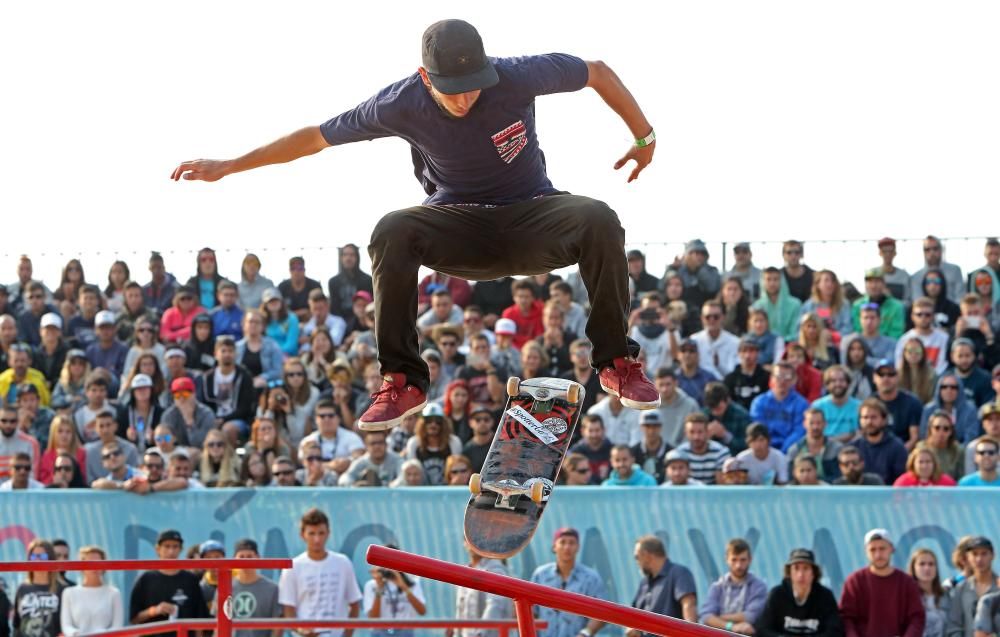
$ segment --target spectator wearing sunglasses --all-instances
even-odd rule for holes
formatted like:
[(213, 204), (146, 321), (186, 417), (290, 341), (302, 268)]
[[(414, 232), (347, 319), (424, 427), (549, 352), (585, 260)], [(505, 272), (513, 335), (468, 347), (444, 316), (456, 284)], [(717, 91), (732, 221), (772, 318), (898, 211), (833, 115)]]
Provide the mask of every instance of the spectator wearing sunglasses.
[(949, 336), (947, 332), (935, 326), (934, 309), (934, 302), (925, 296), (913, 301), (910, 316), (914, 327), (898, 339), (895, 350), (895, 360), (898, 367), (903, 361), (904, 346), (913, 338), (919, 339), (923, 344), (927, 359), (937, 374), (943, 373), (948, 366), (948, 346)]
[(73, 455), (66, 453), (60, 453), (56, 456), (51, 481), (46, 488), (87, 488), (81, 468), (86, 463), (78, 462)]
[[(361, 486), (362, 481), (365, 485), (372, 485), (372, 475), (377, 478), (378, 486), (387, 485), (400, 474), (403, 460), (400, 456), (388, 449), (386, 431), (367, 431), (364, 436), (365, 450), (364, 454), (354, 459), (345, 473), (341, 475), (338, 482), (340, 486)], [(472, 463), (465, 463), (467, 468)]]
[(19, 430), (17, 412), (12, 406), (0, 406), (0, 482), (11, 477), (13, 471), (12, 466), (15, 462), (14, 458), (21, 453), (29, 454), (29, 465), (34, 466), (40, 457), (40, 448), (38, 442), (31, 436)]
[(130, 492), (144, 495), (152, 493), (174, 491), (187, 489), (189, 485), (187, 479), (182, 477), (169, 477), (167, 473), (167, 458), (155, 447), (146, 450), (143, 456), (143, 463), (140, 467), (142, 474), (125, 481), (123, 489)]
[(293, 487), (302, 486), (295, 474), (296, 472), (294, 462), (289, 458), (284, 456), (280, 456), (273, 461), (271, 468), (271, 472), (273, 479), (271, 486), (282, 487)]
[(927, 434), (927, 426), (930, 416), (937, 411), (944, 411), (951, 416), (955, 425), (955, 434), (960, 443), (967, 443), (975, 439), (982, 433), (975, 405), (966, 397), (962, 383), (956, 374), (949, 372), (942, 375), (938, 380), (933, 400), (927, 403), (924, 408), (920, 425), (920, 437), (924, 438)]
[(339, 474), (330, 470), (323, 460), (319, 443), (313, 440), (304, 440), (299, 446), (298, 455), (299, 463), (303, 466), (296, 470), (295, 477), (303, 486), (322, 487), (334, 487), (338, 485)]
[(128, 464), (123, 448), (117, 440), (102, 443), (100, 454), (101, 462), (106, 474), (94, 480), (91, 485), (92, 489), (111, 490), (122, 490), (127, 481), (143, 475), (136, 467)]
[[(201, 449), (208, 432), (216, 428), (216, 418), (212, 410), (197, 401), (195, 394), (195, 385), (192, 379), (185, 377), (173, 379), (170, 389), (174, 404), (164, 412), (161, 423), (168, 428), (168, 435), (172, 435), (171, 445)], [(160, 436), (160, 426), (154, 430), (154, 436)], [(160, 440), (154, 440), (159, 448)]]
[[(62, 633), (60, 618), (61, 598), (64, 586), (55, 572), (34, 571), (28, 573), (25, 581), (18, 586), (14, 597), (12, 624), (14, 635), (26, 637), (56, 637)], [(51, 543), (46, 540), (36, 538), (29, 543), (27, 553), (27, 561), (45, 561), (54, 560), (55, 550)]]
[(32, 477), (32, 466), (30, 453), (19, 452), (14, 457), (13, 461), (10, 466), (11, 472), (11, 477), (0, 485), (0, 491), (35, 489), (41, 489), (46, 486)]
[(1000, 477), (997, 472), (998, 456), (1000, 449), (1000, 441), (992, 437), (984, 436), (975, 441), (974, 456), (977, 471), (964, 476), (959, 482), (959, 487), (978, 486), (1000, 487)]

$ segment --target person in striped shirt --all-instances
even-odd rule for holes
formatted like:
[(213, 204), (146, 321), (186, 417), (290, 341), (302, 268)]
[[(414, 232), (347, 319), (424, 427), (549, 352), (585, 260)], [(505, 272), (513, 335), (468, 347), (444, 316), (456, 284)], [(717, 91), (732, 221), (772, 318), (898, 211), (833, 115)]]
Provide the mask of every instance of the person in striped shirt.
[(679, 446), (678, 450), (686, 455), (689, 461), (690, 473), (691, 477), (706, 484), (716, 484), (716, 472), (721, 471), (724, 462), (731, 457), (730, 450), (724, 445), (708, 437), (708, 417), (701, 412), (689, 414), (685, 419), (684, 429), (686, 441)]

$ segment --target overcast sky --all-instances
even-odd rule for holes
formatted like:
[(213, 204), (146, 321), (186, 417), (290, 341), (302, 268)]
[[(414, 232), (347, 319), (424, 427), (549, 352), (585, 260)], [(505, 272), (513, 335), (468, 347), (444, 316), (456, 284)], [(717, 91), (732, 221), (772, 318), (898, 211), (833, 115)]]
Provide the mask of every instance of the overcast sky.
[[(214, 184), (170, 182), (167, 175), (183, 159), (237, 155), (301, 126), (320, 123), (417, 69), (420, 34), (429, 22), (459, 16), (477, 25), (492, 56), (561, 51), (608, 62), (633, 92), (658, 132), (656, 158), (638, 182), (626, 185), (627, 172), (610, 168), (632, 140), (627, 129), (592, 91), (545, 97), (537, 102), (539, 139), (556, 187), (604, 199), (620, 212), (630, 244), (674, 242), (672, 246), (646, 246), (656, 275), (684, 240), (697, 236), (709, 242), (751, 240), (905, 237), (997, 234), (1000, 163), (1000, 4), (994, 2), (752, 1), (692, 1), (642, 5), (600, 2), (511, 3), (169, 2), (121, 2), (8, 2), (0, 5), (0, 56), (5, 60), (0, 108), (0, 206), (5, 218), (0, 280), (13, 280), (16, 254), (35, 254), (39, 272), (52, 286), (67, 255), (83, 252), (89, 280), (105, 280), (111, 250), (122, 251), (141, 281), (148, 249), (167, 251), (169, 268), (185, 278), (194, 272), (193, 250), (206, 244), (219, 249), (223, 273), (238, 277), (238, 263), (247, 248), (260, 252), (266, 273), (281, 279), (290, 253), (306, 253), (310, 272), (324, 279), (336, 269), (328, 249), (351, 240), (364, 246), (379, 215), (422, 200), (403, 141), (389, 140), (339, 147), (291, 164), (237, 175)], [(853, 276), (876, 259), (875, 249), (808, 244), (805, 260)], [(949, 244), (950, 257), (970, 268), (981, 260), (981, 241), (971, 247)], [(918, 268), (919, 245), (901, 247), (901, 265)], [(757, 262), (773, 263), (780, 250), (759, 246)]]

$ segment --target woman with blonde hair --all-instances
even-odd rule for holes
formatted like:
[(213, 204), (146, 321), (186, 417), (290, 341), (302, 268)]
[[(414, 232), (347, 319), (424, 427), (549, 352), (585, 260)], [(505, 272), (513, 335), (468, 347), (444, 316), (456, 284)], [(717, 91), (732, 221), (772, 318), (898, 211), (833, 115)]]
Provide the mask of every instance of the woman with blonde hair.
[(942, 473), (937, 461), (937, 457), (934, 452), (924, 446), (917, 446), (908, 456), (905, 472), (898, 477), (892, 485), (896, 487), (957, 486), (957, 482), (949, 475)]
[(289, 410), (286, 425), (291, 444), (296, 445), (307, 435), (312, 431), (314, 423), (311, 415), (320, 395), (320, 391), (309, 382), (305, 365), (299, 357), (290, 357), (283, 363), (283, 382), (289, 398)]
[(922, 341), (916, 336), (906, 341), (903, 347), (903, 356), (898, 368), (900, 376), (899, 387), (916, 395), (923, 405), (933, 401), (935, 387), (937, 380), (935, 372), (926, 355), (926, 349)]
[[(61, 634), (60, 617), (61, 596), (65, 586), (57, 571), (28, 571), (26, 580), (17, 587), (13, 601), (12, 626), (16, 637), (56, 637)], [(49, 561), (55, 559), (55, 549), (48, 540), (37, 538), (28, 543), (26, 561)], [(31, 603), (25, 603), (25, 598), (30, 598)], [(30, 611), (28, 617), (21, 614)]]
[[(120, 592), (115, 586), (104, 583), (104, 572), (97, 570), (83, 570), (80, 584), (67, 588), (62, 595), (62, 605), (60, 613), (62, 634), (67, 637), (122, 628), (124, 622), (124, 611)], [(84, 561), (99, 561), (107, 559), (105, 551), (97, 546), (84, 546), (79, 551), (79, 560)]]
[(71, 349), (67, 354), (57, 382), (54, 386), (51, 399), (54, 404), (65, 403), (69, 405), (70, 409), (74, 410), (85, 401), (85, 380), (90, 375), (91, 367), (84, 351), (79, 349)]
[(250, 441), (244, 446), (245, 455), (255, 452), (260, 454), (269, 468), (276, 458), (282, 456), (293, 458), (292, 449), (285, 439), (281, 436), (276, 423), (270, 414), (262, 413), (256, 418), (251, 427)]
[(395, 479), (390, 482), (388, 486), (393, 488), (402, 487), (425, 486), (426, 482), (424, 470), (421, 462), (415, 458), (411, 458), (404, 461), (401, 465), (399, 474)]
[(941, 472), (948, 475), (957, 480), (964, 476), (965, 453), (963, 447), (958, 443), (954, 423), (950, 415), (944, 411), (935, 411), (928, 420), (927, 435), (918, 445), (926, 448), (935, 454)]
[(542, 346), (537, 341), (528, 341), (523, 345), (521, 350), (522, 372), (522, 379), (525, 380), (543, 376), (550, 363), (549, 357)]
[(843, 290), (836, 274), (830, 270), (822, 270), (815, 273), (810, 298), (803, 303), (801, 310), (801, 314), (812, 313), (818, 316), (829, 331), (836, 333), (838, 338), (854, 331), (852, 317), (851, 305), (844, 300)]
[(328, 376), (332, 366), (336, 360), (337, 352), (331, 334), (325, 326), (320, 326), (313, 331), (309, 338), (310, 349), (301, 356), (302, 363), (305, 367), (309, 382), (322, 391), (331, 385)]
[(38, 465), (38, 480), (47, 486), (52, 483), (56, 469), (56, 460), (60, 454), (68, 454), (74, 457), (78, 466), (82, 467), (86, 466), (86, 454), (79, 440), (75, 425), (69, 417), (57, 415), (50, 424), (47, 448), (42, 455)]
[(229, 443), (224, 433), (219, 430), (211, 430), (206, 435), (200, 461), (199, 480), (207, 487), (220, 487), (239, 486), (240, 468), (240, 461), (233, 448)]
[(260, 259), (254, 253), (249, 253), (243, 258), (241, 269), (241, 279), (238, 285), (240, 304), (242, 308), (256, 308), (261, 305), (263, 292), (268, 289), (275, 287), (273, 282), (260, 274), (261, 264)]
[(822, 371), (831, 365), (838, 363), (839, 354), (831, 339), (830, 333), (820, 318), (815, 313), (803, 313), (800, 318), (799, 325), (799, 343), (805, 349), (815, 368)]
[(944, 590), (941, 584), (937, 558), (934, 552), (925, 548), (917, 548), (911, 555), (907, 571), (917, 583), (921, 590), (926, 619), (923, 633), (923, 637), (944, 637), (946, 622), (950, 606), (950, 599)]

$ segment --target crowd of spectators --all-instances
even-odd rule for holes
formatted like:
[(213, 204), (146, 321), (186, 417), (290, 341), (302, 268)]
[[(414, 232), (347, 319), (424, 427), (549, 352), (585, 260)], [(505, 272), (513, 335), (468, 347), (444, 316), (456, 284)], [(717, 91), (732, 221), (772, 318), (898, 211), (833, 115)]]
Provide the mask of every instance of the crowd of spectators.
[[(769, 583), (752, 571), (752, 545), (741, 537), (730, 540), (724, 549), (725, 571), (700, 599), (691, 569), (670, 559), (664, 542), (654, 534), (636, 539), (632, 555), (640, 578), (631, 605), (640, 609), (741, 634), (774, 637), (801, 635), (864, 637), (993, 637), (1000, 634), (1000, 589), (993, 566), (994, 544), (984, 536), (961, 537), (951, 557), (955, 571), (948, 577), (935, 552), (922, 546), (913, 551), (905, 571), (893, 567), (894, 541), (887, 529), (869, 530), (861, 542), (867, 564), (848, 575), (838, 599), (823, 583), (822, 567), (812, 549), (792, 548), (779, 581)], [(32, 637), (68, 637), (165, 620), (209, 618), (217, 613), (218, 573), (177, 568), (147, 571), (138, 576), (124, 604), (120, 590), (104, 581), (103, 571), (81, 571), (78, 585), (63, 572), (30, 572), (9, 598), (0, 585), (0, 637)], [(362, 616), (372, 619), (412, 621), (428, 612), (420, 578), (378, 567), (370, 569), (370, 579), (360, 587), (350, 558), (326, 549), (331, 532), (329, 518), (320, 509), (310, 509), (301, 518), (299, 531), (306, 548), (274, 582), (251, 568), (235, 569), (230, 610), (232, 619), (288, 618), (306, 620), (347, 620)], [(554, 533), (551, 546), (555, 561), (536, 567), (531, 582), (601, 599), (609, 599), (606, 584), (596, 570), (577, 561), (581, 545), (579, 531), (564, 526)], [(513, 618), (512, 600), (501, 595), (461, 587), (456, 590), (455, 620), (497, 620)], [(540, 606), (536, 614), (548, 624), (539, 637), (593, 637), (606, 626), (602, 622)], [(36, 539), (27, 548), (27, 560), (67, 560), (71, 550), (65, 541)], [(179, 530), (169, 529), (159, 532), (155, 548), (158, 559), (175, 560), (182, 556), (185, 542)], [(466, 542), (471, 568), (509, 575), (505, 561), (483, 557)], [(226, 548), (212, 539), (194, 545), (187, 553), (188, 558), (225, 558)], [(232, 557), (239, 559), (260, 558), (257, 542), (247, 537), (234, 543)], [(108, 558), (101, 546), (80, 547), (79, 560), (98, 561)], [(413, 637), (413, 628), (374, 629), (373, 637)], [(236, 630), (235, 637), (281, 637), (282, 630)], [(459, 631), (463, 637), (495, 637), (498, 631), (470, 627)], [(351, 637), (352, 629), (318, 629), (309, 633), (326, 637)], [(625, 637), (653, 637), (625, 626)], [(456, 631), (448, 628), (446, 637), (455, 637)]]
[(258, 257), (246, 254), (238, 277), (224, 278), (209, 247), (198, 251), (194, 274), (182, 285), (155, 252), (148, 258), (149, 283), (136, 283), (126, 262), (114, 262), (103, 286), (88, 282), (78, 259), (69, 260), (54, 291), (34, 278), (30, 257), (21, 258), (15, 283), (0, 287), (0, 489), (69, 488), (121, 489), (138, 494), (208, 487), (397, 486), (464, 484), (480, 468), (503, 410), (506, 377), (561, 376), (586, 386), (585, 415), (560, 478), (564, 483), (648, 486), (732, 484), (797, 485), (996, 486), (1000, 412), (996, 399), (1000, 378), (1000, 241), (986, 240), (984, 265), (966, 277), (944, 258), (941, 241), (929, 235), (923, 243), (926, 267), (911, 275), (894, 266), (895, 242), (879, 240), (880, 265), (865, 272), (863, 292), (830, 271), (806, 266), (802, 242), (784, 242), (782, 268), (757, 268), (748, 244), (734, 245), (734, 267), (723, 275), (710, 263), (704, 243), (694, 240), (660, 278), (647, 272), (642, 252), (627, 253), (632, 293), (628, 332), (641, 346), (640, 360), (661, 395), (660, 408), (640, 414), (603, 393), (592, 367), (586, 329), (588, 297), (577, 272), (472, 283), (433, 272), (419, 282), (417, 330), (431, 379), (427, 407), (391, 431), (364, 434), (354, 426), (382, 382), (377, 357), (371, 277), (361, 270), (357, 245), (339, 249), (338, 273), (325, 285), (307, 276), (303, 258), (290, 258), (287, 278), (277, 284), (263, 275)]

